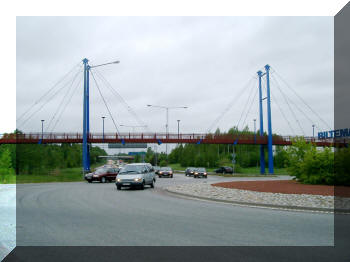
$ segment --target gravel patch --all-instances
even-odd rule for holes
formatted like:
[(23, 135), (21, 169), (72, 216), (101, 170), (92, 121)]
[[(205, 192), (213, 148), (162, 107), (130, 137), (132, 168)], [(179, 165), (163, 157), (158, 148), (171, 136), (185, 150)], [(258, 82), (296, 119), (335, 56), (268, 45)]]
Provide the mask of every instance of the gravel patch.
[(291, 207), (298, 207), (328, 209), (340, 209), (350, 211), (350, 198), (336, 197), (336, 202), (334, 196), (311, 195), (307, 194), (288, 194), (276, 193), (260, 192), (245, 190), (226, 188), (219, 187), (204, 183), (197, 184), (188, 184), (165, 187), (170, 192), (184, 194), (196, 197), (208, 198), (215, 200), (221, 200), (251, 204), (260, 204), (280, 206)]

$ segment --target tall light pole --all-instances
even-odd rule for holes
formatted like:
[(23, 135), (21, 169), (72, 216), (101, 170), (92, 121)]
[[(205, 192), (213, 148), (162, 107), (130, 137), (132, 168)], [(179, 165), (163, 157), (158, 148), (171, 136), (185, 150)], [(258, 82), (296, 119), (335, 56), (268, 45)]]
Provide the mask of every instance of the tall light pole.
[(41, 120), (42, 126), (42, 135), (41, 140), (43, 140), (43, 125), (45, 120)]
[(119, 125), (122, 127), (128, 127), (132, 128), (133, 132), (134, 134), (135, 132), (135, 128), (143, 128), (141, 127), (145, 128), (148, 126), (146, 125)]
[[(189, 107), (185, 106), (169, 107), (165, 106), (153, 105), (148, 104), (147, 106), (150, 107), (154, 107), (164, 109), (166, 110), (166, 138), (168, 138), (169, 130), (169, 124), (168, 126), (169, 120), (169, 109), (186, 109)], [(168, 155), (168, 145), (166, 142), (166, 155)]]
[(314, 129), (315, 125), (314, 124), (312, 125), (313, 129), (313, 140), (314, 138)]
[(103, 136), (102, 139), (104, 143), (104, 124), (105, 116), (102, 116), (103, 124)]
[(177, 120), (178, 126), (178, 140), (179, 138), (179, 126), (180, 120)]

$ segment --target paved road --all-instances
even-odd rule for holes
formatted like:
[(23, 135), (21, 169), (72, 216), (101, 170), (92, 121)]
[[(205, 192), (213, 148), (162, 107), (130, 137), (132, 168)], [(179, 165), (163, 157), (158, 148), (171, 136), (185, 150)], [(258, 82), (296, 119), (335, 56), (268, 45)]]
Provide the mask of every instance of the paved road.
[(87, 246), (160, 245), (196, 246), (217, 245), (262, 246), (271, 245), (275, 246), (306, 245), (334, 245), (334, 228), (333, 215), (329, 214), (284, 211), (235, 206), (228, 204), (180, 198), (162, 193), (162, 187), (178, 183), (190, 183), (219, 182), (233, 179), (214, 176), (210, 176), (207, 180), (188, 178), (181, 174), (175, 174), (173, 179), (163, 178), (157, 181), (155, 190), (148, 187), (144, 190), (127, 190), (117, 191), (113, 183), (102, 184), (98, 183), (89, 184), (84, 182), (17, 185), (17, 246), (40, 245), (46, 246), (67, 245)]
[(0, 184), (0, 261), (15, 247), (16, 243), (16, 185), (6, 185)]

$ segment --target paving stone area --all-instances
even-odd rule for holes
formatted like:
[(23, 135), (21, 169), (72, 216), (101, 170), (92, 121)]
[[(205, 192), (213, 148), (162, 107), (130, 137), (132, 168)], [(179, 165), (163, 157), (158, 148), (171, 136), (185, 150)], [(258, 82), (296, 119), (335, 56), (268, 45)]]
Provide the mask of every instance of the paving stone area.
[(291, 207), (297, 207), (337, 209), (348, 209), (350, 213), (350, 198), (338, 198), (334, 202), (334, 196), (311, 195), (301, 194), (290, 194), (272, 193), (243, 190), (227, 188), (216, 187), (206, 183), (201, 183), (197, 184), (190, 184), (171, 186), (165, 188), (170, 192), (177, 193), (200, 197), (209, 198), (215, 200), (224, 200), (228, 201), (250, 203), (282, 206)]

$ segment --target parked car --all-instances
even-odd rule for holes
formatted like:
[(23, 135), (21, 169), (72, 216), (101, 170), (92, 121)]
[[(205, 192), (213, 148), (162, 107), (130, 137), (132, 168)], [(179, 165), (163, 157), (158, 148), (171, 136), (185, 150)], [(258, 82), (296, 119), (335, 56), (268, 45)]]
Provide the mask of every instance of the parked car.
[(197, 178), (202, 177), (207, 178), (207, 172), (205, 168), (196, 168), (193, 176), (195, 177), (193, 178)]
[(173, 178), (173, 172), (172, 168), (168, 167), (162, 167), (158, 172), (159, 179), (160, 178), (164, 177), (168, 177)]
[(192, 167), (188, 167), (185, 171), (185, 176), (193, 176), (194, 173), (196, 168)]
[(116, 179), (116, 177), (119, 171), (119, 168), (112, 167), (108, 166), (102, 166), (104, 167), (97, 168), (94, 172), (86, 174), (85, 176), (85, 180), (86, 180), (90, 183), (94, 181), (98, 181), (102, 183), (110, 182)]
[(160, 167), (158, 166), (153, 166), (154, 170), (156, 175), (158, 175), (158, 173), (160, 169)]
[(123, 187), (138, 187), (142, 189), (143, 190), (145, 186), (146, 185), (150, 185), (152, 189), (153, 188), (156, 181), (155, 175), (153, 167), (149, 164), (145, 163), (136, 163), (132, 164), (128, 164), (123, 167), (118, 174), (116, 178), (116, 186), (119, 191)]
[(221, 167), (215, 170), (217, 171), (214, 172), (218, 173), (222, 173), (223, 174), (228, 173), (233, 174), (233, 169), (230, 167), (225, 166)]

